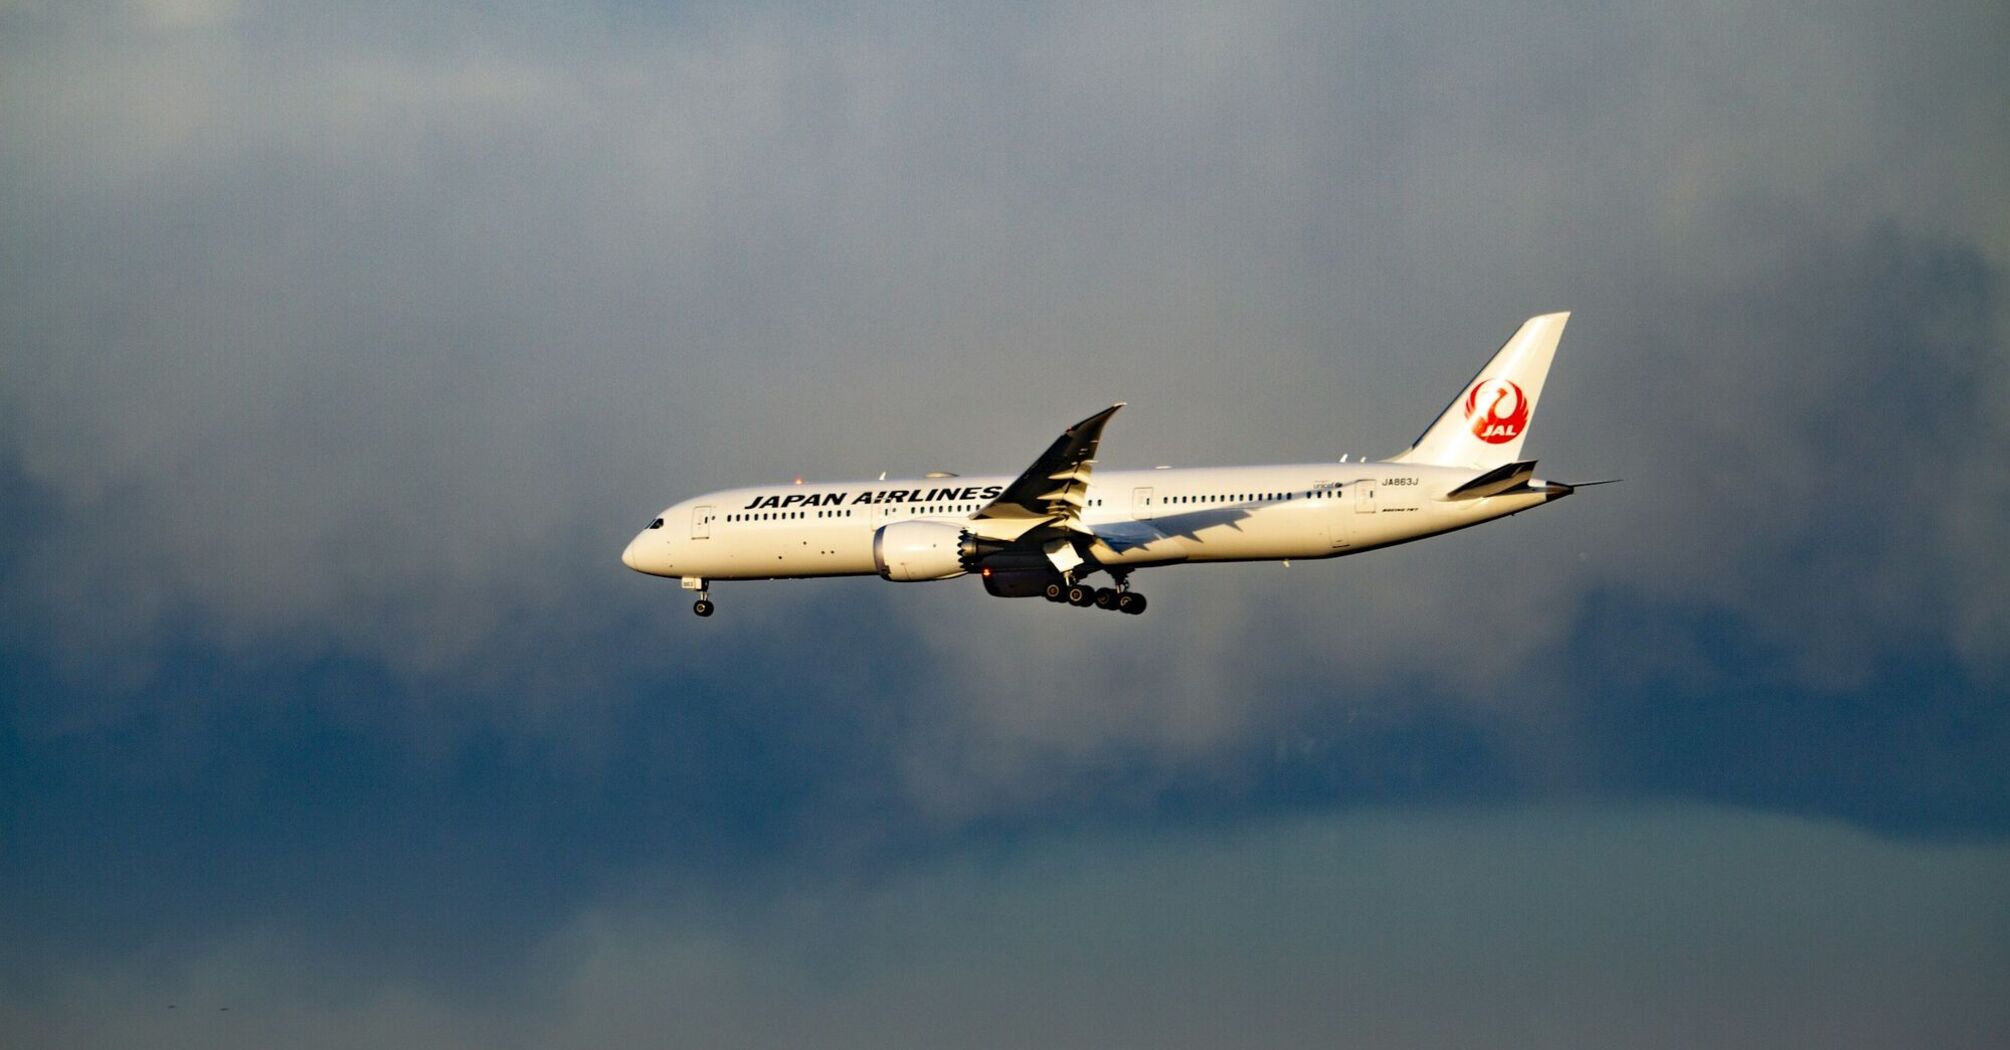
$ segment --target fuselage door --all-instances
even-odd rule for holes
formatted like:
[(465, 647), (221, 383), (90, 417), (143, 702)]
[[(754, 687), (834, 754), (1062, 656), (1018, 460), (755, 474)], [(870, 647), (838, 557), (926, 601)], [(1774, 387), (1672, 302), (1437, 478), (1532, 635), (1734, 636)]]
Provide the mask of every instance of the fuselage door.
[(1376, 495), (1376, 482), (1372, 480), (1360, 480), (1350, 487), (1354, 490), (1354, 509), (1356, 514), (1373, 514), (1377, 512)]
[(1155, 517), (1156, 511), (1154, 491), (1154, 487), (1135, 487), (1133, 493), (1133, 499), (1132, 518), (1139, 520), (1146, 520)]
[(713, 519), (713, 505), (702, 505), (694, 508), (691, 523), (691, 535), (693, 539), (704, 539), (709, 538), (710, 524)]

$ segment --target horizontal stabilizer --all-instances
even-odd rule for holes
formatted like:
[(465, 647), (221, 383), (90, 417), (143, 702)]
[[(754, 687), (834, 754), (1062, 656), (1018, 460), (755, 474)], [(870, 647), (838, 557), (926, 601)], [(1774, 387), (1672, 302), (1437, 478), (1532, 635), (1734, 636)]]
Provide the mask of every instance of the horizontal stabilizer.
[(1521, 461), (1507, 464), (1486, 472), (1451, 490), (1444, 498), (1458, 500), (1485, 498), (1525, 485), (1534, 476), (1536, 461)]

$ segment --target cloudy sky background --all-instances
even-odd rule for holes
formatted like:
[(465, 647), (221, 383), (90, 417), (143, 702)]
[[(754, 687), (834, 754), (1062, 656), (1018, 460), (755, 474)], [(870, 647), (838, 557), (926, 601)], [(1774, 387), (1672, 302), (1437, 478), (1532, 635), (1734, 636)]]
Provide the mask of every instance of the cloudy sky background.
[[(886, 7), (27, 2), (0, 7), (0, 1028), (47, 1045), (559, 1044), (668, 1037), (686, 1045), (1413, 1043), (1987, 1045), (2010, 1023), (2010, 580), (2010, 317), (2003, 274), (2010, 263), (2010, 16), (1997, 5), (1832, 5), (1808, 15), (1730, 5)], [(674, 586), (623, 570), (618, 549), (664, 503), (758, 480), (1017, 470), (1069, 421), (1125, 398), (1102, 452), (1110, 466), (1314, 460), (1397, 451), (1524, 316), (1574, 310), (1529, 449), (1555, 478), (1628, 481), (1454, 538), (1332, 563), (1171, 570), (1140, 579), (1155, 608), (1141, 621), (986, 599), (971, 580), (909, 588), (847, 580), (720, 587), (721, 615), (700, 624)]]

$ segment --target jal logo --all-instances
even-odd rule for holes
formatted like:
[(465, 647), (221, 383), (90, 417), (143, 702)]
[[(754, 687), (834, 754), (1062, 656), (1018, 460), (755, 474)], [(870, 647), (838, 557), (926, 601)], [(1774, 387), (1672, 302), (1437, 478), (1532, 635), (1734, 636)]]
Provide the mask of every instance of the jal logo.
[(1510, 380), (1482, 379), (1471, 388), (1465, 401), (1465, 413), (1474, 435), (1483, 441), (1495, 444), (1507, 443), (1520, 436), (1528, 422), (1530, 411), (1529, 401), (1519, 386)]

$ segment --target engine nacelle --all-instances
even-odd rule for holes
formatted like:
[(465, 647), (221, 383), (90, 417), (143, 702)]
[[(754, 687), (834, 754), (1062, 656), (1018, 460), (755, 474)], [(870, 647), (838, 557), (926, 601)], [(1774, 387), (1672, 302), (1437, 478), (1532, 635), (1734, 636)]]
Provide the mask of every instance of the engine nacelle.
[(987, 592), (992, 596), (1012, 598), (1043, 596), (1048, 583), (1059, 578), (1058, 574), (1049, 566), (992, 568), (988, 565), (981, 569), (982, 581)]
[(1048, 582), (1059, 579), (1059, 575), (1047, 557), (1037, 551), (983, 551), (978, 567), (986, 591), (993, 596), (1010, 598), (1043, 596)]
[(903, 521), (886, 525), (875, 532), (873, 544), (873, 557), (878, 574), (889, 581), (912, 582), (950, 579), (967, 574), (966, 554), (975, 552), (963, 529), (954, 524), (932, 521)]

